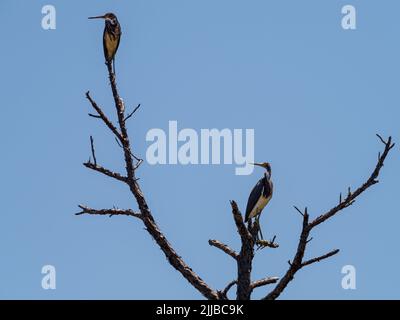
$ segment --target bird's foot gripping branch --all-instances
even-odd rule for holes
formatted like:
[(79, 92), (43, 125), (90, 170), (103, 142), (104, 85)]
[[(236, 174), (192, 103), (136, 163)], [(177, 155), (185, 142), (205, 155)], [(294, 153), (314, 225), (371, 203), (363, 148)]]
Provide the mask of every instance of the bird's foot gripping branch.
[[(349, 189), (345, 198), (340, 195), (338, 204), (311, 221), (307, 208), (301, 210), (295, 207), (302, 217), (302, 225), (297, 247), (293, 259), (289, 261), (289, 267), (280, 279), (276, 277), (268, 277), (255, 281), (251, 279), (253, 259), (255, 254), (255, 248), (279, 248), (274, 237), (270, 242), (258, 237), (260, 230), (258, 218), (261, 212), (272, 196), (271, 168), (268, 163), (257, 164), (268, 170), (250, 194), (244, 222), (242, 215), (236, 202), (231, 200), (231, 211), (241, 242), (240, 252), (237, 252), (225, 244), (217, 240), (209, 240), (209, 244), (219, 249), (234, 259), (237, 265), (237, 273), (229, 283), (222, 290), (215, 290), (194, 272), (177, 253), (158, 226), (139, 184), (136, 173), (142, 162), (140, 158), (134, 155), (126, 126), (127, 120), (132, 117), (140, 105), (126, 116), (124, 103), (119, 95), (116, 83), (115, 71), (112, 66), (120, 39), (120, 27), (115, 15), (107, 14), (99, 17), (106, 20), (105, 39), (103, 43), (106, 62), (118, 123), (114, 124), (99, 105), (92, 98), (88, 91), (86, 96), (95, 113), (88, 114), (93, 118), (101, 120), (114, 136), (123, 153), (125, 166), (125, 173), (119, 173), (98, 164), (95, 152), (94, 139), (90, 137), (91, 147), (91, 159), (84, 163), (85, 167), (125, 184), (129, 189), (137, 205), (137, 210), (112, 208), (108, 209), (95, 209), (85, 205), (79, 205), (80, 211), (76, 215), (92, 215), (125, 216), (135, 218), (142, 222), (147, 231), (165, 255), (169, 264), (175, 268), (186, 280), (206, 298), (212, 300), (223, 300), (228, 299), (228, 293), (231, 288), (236, 285), (236, 299), (243, 300), (249, 300), (254, 289), (268, 285), (277, 284), (263, 299), (277, 299), (293, 279), (296, 272), (304, 267), (326, 259), (338, 253), (338, 248), (320, 256), (308, 259), (304, 259), (312, 230), (355, 202), (356, 198), (370, 187), (378, 182), (378, 176), (390, 151), (394, 146), (390, 136), (387, 141), (378, 135), (379, 140), (384, 144), (384, 151), (379, 154), (377, 163), (372, 173), (362, 185), (353, 191)], [(253, 223), (252, 218), (257, 218)], [(118, 39), (112, 37), (117, 35)]]
[(277, 243), (275, 243), (276, 236), (275, 235), (271, 241), (265, 240), (258, 240), (256, 241), (257, 249), (270, 248), (278, 248), (279, 246), (279, 244)]

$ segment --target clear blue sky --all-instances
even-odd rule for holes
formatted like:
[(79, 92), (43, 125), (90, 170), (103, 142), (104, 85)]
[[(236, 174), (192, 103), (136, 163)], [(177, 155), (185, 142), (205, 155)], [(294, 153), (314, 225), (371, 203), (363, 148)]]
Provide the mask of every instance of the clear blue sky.
[[(257, 161), (271, 161), (276, 193), (261, 217), (264, 235), (269, 238), (276, 234), (280, 249), (257, 252), (253, 277), (282, 276), (296, 248), (301, 220), (291, 205), (308, 206), (311, 216), (317, 216), (337, 203), (340, 192), (359, 185), (371, 172), (382, 146), (374, 134), (391, 135), (399, 143), (400, 5), (399, 1), (231, 1), (142, 0), (138, 1), (49, 1), (57, 9), (57, 30), (41, 29), (41, 9), (48, 1), (6, 1), (0, 3), (2, 26), (1, 124), (0, 129), (1, 159), (0, 298), (69, 299), (97, 298), (126, 299), (192, 299), (203, 298), (171, 267), (139, 221), (123, 217), (104, 217), (74, 216), (80, 202), (95, 207), (136, 207), (126, 187), (83, 167), (90, 154), (89, 135), (95, 136), (98, 163), (116, 170), (123, 170), (121, 153), (112, 136), (100, 122), (87, 116), (90, 107), (84, 96), (86, 89), (110, 113), (114, 111), (102, 50), (103, 22), (86, 20), (88, 16), (114, 11), (124, 29), (116, 63), (120, 93), (129, 108), (141, 103), (142, 107), (128, 126), (136, 153), (143, 156), (149, 143), (145, 141), (146, 132), (153, 127), (167, 129), (169, 120), (177, 120), (179, 128), (253, 128), (255, 132), (255, 155)], [(299, 272), (282, 297), (286, 299), (311, 298), (357, 299), (362, 298), (400, 298), (400, 282), (398, 181), (400, 171), (397, 147), (386, 163), (379, 184), (373, 187), (350, 208), (314, 232), (307, 258), (337, 248), (342, 249), (339, 255)], [(154, 166), (143, 164), (138, 173), (148, 202), (160, 226), (175, 248), (191, 267), (213, 287), (219, 289), (235, 278), (236, 270), (233, 260), (206, 242), (215, 237), (238, 249), (239, 241), (230, 212), (229, 199), (235, 199), (244, 211), (249, 191), (263, 173), (259, 169), (249, 176), (234, 176), (234, 165)], [(341, 7), (350, 3), (357, 8), (357, 31), (346, 31), (341, 28)], [(41, 289), (41, 267), (47, 264), (55, 265), (57, 272), (57, 290)], [(357, 290), (343, 290), (341, 268), (349, 263), (357, 269)], [(262, 297), (269, 289), (256, 290), (254, 297)]]

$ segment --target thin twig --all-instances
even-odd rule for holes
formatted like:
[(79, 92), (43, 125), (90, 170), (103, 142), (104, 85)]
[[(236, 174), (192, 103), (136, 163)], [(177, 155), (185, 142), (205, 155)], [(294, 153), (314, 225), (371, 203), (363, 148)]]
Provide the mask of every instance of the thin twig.
[(382, 143), (386, 145), (388, 143), (380, 136), (382, 135), (377, 134), (376, 135), (380, 140)]
[(228, 300), (228, 299), (227, 295), (230, 289), (236, 284), (237, 284), (237, 280), (234, 280), (227, 284), (227, 285), (223, 290), (219, 291), (218, 292), (221, 300)]
[(301, 267), (303, 267), (314, 263), (319, 262), (332, 256), (338, 253), (339, 253), (340, 250), (338, 249), (336, 249), (329, 252), (328, 253), (318, 257), (311, 259), (308, 260), (304, 262), (303, 261)]
[(303, 216), (304, 216), (302, 211), (296, 206), (293, 207), (297, 210), (295, 211), (298, 211), (302, 217)]
[(121, 135), (118, 131), (116, 127), (114, 125), (108, 118), (102, 110), (92, 98), (91, 99), (90, 93), (88, 90), (86, 93), (86, 97), (89, 101), (94, 109), (95, 109), (99, 116), (107, 126), (114, 134), (118, 139), (122, 140), (122, 136)]
[(125, 122), (131, 117), (132, 117), (133, 114), (140, 108), (141, 104), (138, 104), (137, 107), (135, 107), (133, 111), (124, 119), (124, 123)]
[(94, 164), (96, 166), (97, 166), (97, 162), (95, 154), (94, 141), (92, 136), (90, 136), (91, 150), (93, 158)]
[(94, 164), (91, 162), (90, 161), (83, 163), (83, 165), (88, 168), (101, 173), (107, 176), (126, 183), (127, 182), (127, 178), (116, 172), (114, 172), (101, 166)]
[[(132, 153), (131, 154), (131, 155), (137, 162), (133, 169), (135, 170), (140, 166), (143, 161), (143, 159), (141, 159), (136, 156)], [(118, 146), (122, 148), (123, 150), (124, 148), (121, 144), (119, 140), (116, 137), (115, 140), (117, 142)]]
[(89, 116), (94, 118), (101, 119), (101, 116), (90, 113), (88, 113)]

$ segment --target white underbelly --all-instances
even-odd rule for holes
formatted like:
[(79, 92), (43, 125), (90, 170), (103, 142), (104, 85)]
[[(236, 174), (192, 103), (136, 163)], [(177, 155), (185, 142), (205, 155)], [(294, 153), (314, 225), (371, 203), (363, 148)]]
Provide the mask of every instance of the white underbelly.
[(265, 198), (267, 197), (261, 196), (263, 197), (260, 197), (252, 211), (250, 213), (249, 218), (252, 218), (259, 214), (264, 208), (268, 203), (270, 201), (271, 197)]

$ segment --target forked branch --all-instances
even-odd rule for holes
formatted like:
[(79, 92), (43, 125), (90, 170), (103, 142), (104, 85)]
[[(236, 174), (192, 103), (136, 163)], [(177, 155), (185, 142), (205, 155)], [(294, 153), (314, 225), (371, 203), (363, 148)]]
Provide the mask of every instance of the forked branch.
[(289, 268), (285, 274), (275, 287), (264, 299), (270, 300), (278, 298), (292, 280), (297, 271), (304, 267), (328, 258), (338, 253), (338, 249), (331, 251), (324, 255), (304, 261), (303, 260), (306, 248), (310, 240), (309, 236), (312, 229), (331, 218), (344, 209), (352, 205), (358, 196), (360, 195), (370, 187), (378, 183), (377, 179), (386, 159), (386, 158), (390, 151), (395, 146), (390, 136), (386, 142), (381, 136), (377, 135), (380, 140), (384, 145), (384, 150), (381, 155), (379, 153), (377, 164), (369, 177), (362, 185), (353, 192), (352, 193), (349, 187), (345, 200), (340, 194), (339, 200), (339, 204), (334, 207), (310, 222), (307, 207), (303, 212), (296, 207), (294, 208), (303, 216), (303, 222), (296, 253), (291, 263), (289, 260)]
[[(125, 116), (125, 108), (123, 100), (120, 98), (116, 83), (115, 75), (112, 68), (111, 62), (106, 62), (118, 120), (118, 129), (109, 119), (103, 111), (91, 97), (88, 91), (85, 95), (96, 112), (95, 118), (102, 119), (105, 124), (115, 136), (123, 151), (125, 164), (126, 176), (120, 174), (107, 169), (98, 165), (96, 160), (94, 164), (90, 161), (83, 164), (88, 168), (125, 183), (128, 186), (138, 205), (139, 213), (129, 209), (125, 210), (117, 209), (93, 209), (87, 206), (79, 205), (82, 211), (76, 214), (81, 215), (85, 214), (94, 215), (123, 215), (136, 217), (143, 221), (147, 231), (164, 253), (169, 263), (184, 276), (183, 277), (205, 297), (209, 299), (219, 299), (220, 295), (203, 281), (183, 260), (172, 247), (157, 225), (153, 216), (147, 204), (146, 200), (136, 177), (135, 172), (143, 161), (133, 154), (125, 122), (137, 111), (140, 105), (135, 108), (128, 116)], [(93, 140), (91, 138), (92, 155), (95, 160)]]

